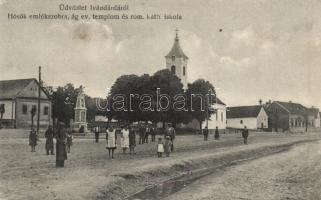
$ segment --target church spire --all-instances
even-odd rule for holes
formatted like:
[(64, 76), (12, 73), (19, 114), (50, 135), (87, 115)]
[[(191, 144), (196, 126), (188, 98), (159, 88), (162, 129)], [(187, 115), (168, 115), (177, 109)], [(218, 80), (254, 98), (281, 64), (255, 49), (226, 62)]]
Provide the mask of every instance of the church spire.
[(182, 57), (183, 58), (188, 59), (188, 58), (183, 51), (180, 46), (179, 42), (178, 31), (179, 31), (176, 27), (175, 33), (176, 31), (176, 34), (173, 46), (170, 52), (165, 56), (166, 58), (173, 57), (173, 56), (178, 58)]

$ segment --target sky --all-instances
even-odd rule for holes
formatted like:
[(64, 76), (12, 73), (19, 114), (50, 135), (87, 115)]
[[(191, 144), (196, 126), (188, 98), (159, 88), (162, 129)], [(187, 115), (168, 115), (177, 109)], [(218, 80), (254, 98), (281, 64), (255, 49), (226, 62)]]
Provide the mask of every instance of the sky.
[[(219, 98), (229, 106), (248, 105), (257, 105), (260, 98), (264, 101), (273, 100), (298, 102), (309, 107), (314, 106), (321, 108), (320, 90), (321, 86), (321, 1), (315, 0), (204, 0), (197, 1), (185, 0), (98, 0), (89, 1), (77, 0), (72, 1), (40, 0), (0, 0), (0, 80), (37, 77), (38, 66), (42, 66), (42, 78), (47, 85), (60, 86), (70, 82), (76, 86), (83, 85), (88, 96), (106, 97), (107, 90), (121, 74), (151, 74), (165, 67), (165, 56), (170, 50), (174, 41), (175, 29), (178, 28), (181, 47), (188, 57), (187, 74), (189, 83), (201, 77), (210, 81), (216, 88)], [(183, 20), (88, 20), (84, 21), (50, 20), (8, 20), (8, 13), (18, 13), (36, 14), (40, 13), (57, 14), (87, 14), (83, 11), (58, 11), (61, 3), (71, 5), (106, 5), (129, 5), (129, 11), (123, 12), (129, 14), (180, 14)], [(97, 14), (109, 14), (105, 10)]]

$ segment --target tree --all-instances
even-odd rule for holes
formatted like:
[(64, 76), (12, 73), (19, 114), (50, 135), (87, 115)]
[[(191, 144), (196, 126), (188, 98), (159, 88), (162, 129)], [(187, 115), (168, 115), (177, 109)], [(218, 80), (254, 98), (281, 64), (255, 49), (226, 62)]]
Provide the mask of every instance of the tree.
[(55, 90), (50, 86), (45, 87), (44, 89), (45, 91), (48, 95), (52, 102), (52, 117), (54, 121), (58, 121), (63, 122), (68, 125), (69, 124), (71, 119), (74, 119), (74, 108), (76, 104), (77, 97), (80, 90), (80, 88), (76, 88), (70, 83), (69, 83), (62, 87), (60, 86)]
[(216, 95), (214, 86), (208, 81), (207, 81), (203, 79), (199, 79), (188, 85), (188, 87), (185, 93), (188, 99), (188, 105), (190, 109), (190, 113), (193, 118), (197, 119), (200, 125), (200, 129), (202, 129), (202, 124), (207, 118), (209, 119), (211, 114), (215, 111), (210, 109), (211, 105), (215, 103), (214, 99)]

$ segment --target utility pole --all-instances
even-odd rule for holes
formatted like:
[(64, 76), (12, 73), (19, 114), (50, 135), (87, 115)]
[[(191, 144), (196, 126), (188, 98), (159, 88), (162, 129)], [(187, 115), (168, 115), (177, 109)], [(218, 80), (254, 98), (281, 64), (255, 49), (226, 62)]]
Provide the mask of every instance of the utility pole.
[(38, 110), (37, 115), (37, 133), (39, 134), (40, 116), (40, 105), (41, 89), (41, 66), (39, 66), (39, 78), (38, 83), (39, 81), (38, 90), (38, 108), (37, 112)]

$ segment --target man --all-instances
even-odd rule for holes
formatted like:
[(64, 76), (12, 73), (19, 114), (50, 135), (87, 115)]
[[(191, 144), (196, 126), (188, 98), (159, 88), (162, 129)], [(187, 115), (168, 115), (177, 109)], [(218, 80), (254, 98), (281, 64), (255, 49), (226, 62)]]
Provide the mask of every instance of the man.
[(64, 123), (60, 122), (59, 125), (56, 140), (56, 167), (64, 167), (64, 161), (67, 160), (67, 153), (66, 149), (67, 137), (67, 132)]
[(141, 126), (140, 124), (139, 131), (139, 144), (143, 144), (144, 142), (145, 133), (145, 129), (142, 124)]
[(100, 132), (99, 128), (100, 130), (99, 126), (97, 126), (94, 128), (95, 138), (95, 142), (98, 143), (99, 141), (99, 136)]
[(216, 127), (214, 137), (215, 140), (219, 140), (220, 136), (219, 131), (217, 125)]
[(203, 128), (204, 141), (207, 141), (208, 139), (208, 137), (209, 131), (207, 126), (205, 126), (204, 130)]
[(35, 152), (36, 151), (35, 148), (37, 144), (38, 136), (36, 131), (32, 126), (29, 136), (29, 144), (31, 147), (31, 152)]
[(154, 127), (151, 127), (150, 131), (151, 137), (151, 141), (154, 142), (155, 142), (156, 135), (156, 131)]
[(45, 146), (46, 150), (46, 154), (49, 155), (49, 151), (51, 155), (54, 155), (54, 140), (53, 142), (54, 134), (53, 128), (50, 124), (49, 126), (45, 133), (46, 142)]
[(173, 153), (174, 149), (174, 142), (176, 135), (175, 129), (172, 127), (172, 124), (168, 124), (168, 127), (166, 131), (165, 132), (165, 139), (167, 135), (168, 137), (169, 135), (171, 142), (171, 150)]
[(243, 130), (242, 131), (242, 136), (244, 140), (244, 144), (247, 145), (248, 143), (247, 144), (247, 139), (249, 135), (249, 132), (246, 126), (245, 126)]

